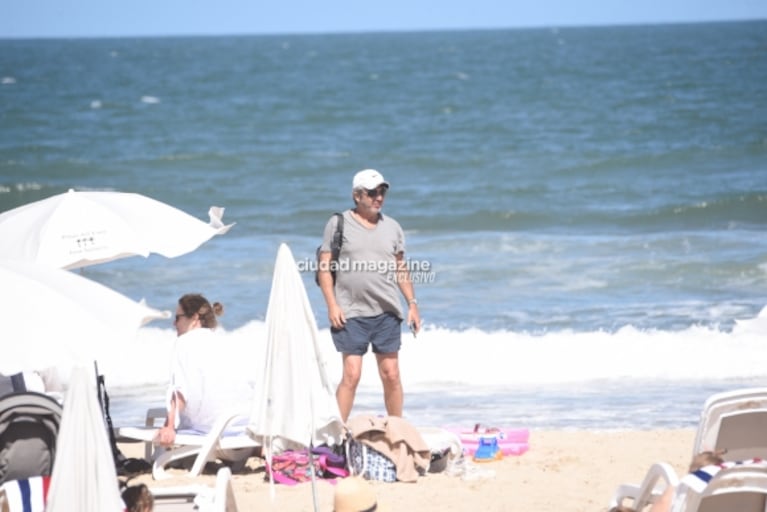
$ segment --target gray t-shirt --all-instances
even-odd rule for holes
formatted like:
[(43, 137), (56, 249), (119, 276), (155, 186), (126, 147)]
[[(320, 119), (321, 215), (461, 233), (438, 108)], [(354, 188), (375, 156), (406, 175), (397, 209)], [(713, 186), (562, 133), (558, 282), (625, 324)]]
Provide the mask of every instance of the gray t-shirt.
[[(391, 217), (382, 215), (374, 228), (370, 229), (359, 223), (349, 209), (342, 213), (344, 218), (343, 235), (343, 243), (339, 258), (335, 289), (336, 300), (346, 318), (376, 316), (386, 312), (391, 313), (402, 319), (403, 315), (401, 307), (399, 288), (396, 277), (396, 255), (405, 251), (404, 233), (398, 222)], [(334, 214), (325, 226), (321, 251), (328, 253), (331, 249), (331, 242), (336, 228), (337, 218)]]

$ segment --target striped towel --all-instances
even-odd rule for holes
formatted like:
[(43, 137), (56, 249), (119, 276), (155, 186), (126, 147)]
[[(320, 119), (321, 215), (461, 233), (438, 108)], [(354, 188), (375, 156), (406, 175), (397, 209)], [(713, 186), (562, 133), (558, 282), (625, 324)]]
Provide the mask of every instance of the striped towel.
[(0, 494), (4, 494), (9, 512), (44, 512), (50, 481), (50, 476), (39, 476), (26, 479), (13, 480), (6, 482), (0, 486)]
[(712, 478), (721, 470), (743, 465), (754, 466), (767, 466), (767, 462), (758, 458), (739, 461), (730, 461), (720, 464), (704, 466), (696, 471), (688, 474), (680, 481), (689, 488), (699, 493), (702, 493)]

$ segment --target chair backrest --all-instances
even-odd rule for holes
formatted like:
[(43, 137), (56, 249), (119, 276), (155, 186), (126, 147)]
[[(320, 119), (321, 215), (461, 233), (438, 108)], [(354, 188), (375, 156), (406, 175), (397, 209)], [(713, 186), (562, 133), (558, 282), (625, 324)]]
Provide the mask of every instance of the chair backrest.
[(767, 388), (747, 388), (712, 395), (705, 403), (701, 414), (693, 450), (693, 456), (704, 451), (726, 449), (722, 459), (729, 461), (742, 460), (758, 457), (767, 458)]
[(36, 476), (47, 476), (51, 474), (56, 452), (56, 444), (62, 413), (62, 407), (56, 400), (44, 394), (33, 392), (11, 393), (0, 399), (0, 484), (10, 480), (18, 480)]
[(767, 500), (767, 463), (760, 460), (737, 463), (728, 463), (727, 467), (715, 466), (707, 466), (695, 473), (687, 475), (680, 481), (672, 506), (672, 512), (709, 512), (764, 511)]

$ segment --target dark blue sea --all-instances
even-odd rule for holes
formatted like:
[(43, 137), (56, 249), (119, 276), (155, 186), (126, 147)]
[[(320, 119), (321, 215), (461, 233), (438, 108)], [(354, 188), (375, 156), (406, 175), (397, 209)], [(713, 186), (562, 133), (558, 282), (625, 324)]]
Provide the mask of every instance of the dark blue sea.
[[(694, 426), (706, 396), (732, 387), (767, 385), (767, 93), (767, 21), (752, 22), (586, 28), (221, 37), (0, 40), (0, 212), (72, 189), (136, 192), (164, 201), (206, 221), (209, 206), (223, 206), (232, 231), (177, 259), (135, 257), (83, 269), (84, 275), (158, 308), (173, 310), (179, 295), (196, 291), (224, 304), (223, 328), (236, 339), (264, 343), (264, 320), (277, 248), (285, 241), (300, 264), (311, 262), (329, 215), (351, 205), (351, 177), (359, 169), (375, 167), (392, 185), (383, 210), (406, 229), (408, 259), (430, 264), (415, 286), (426, 329), (415, 339), (405, 331), (401, 358), (407, 417), (420, 424), (463, 425), (479, 422), (534, 428), (616, 429)], [(114, 346), (114, 359), (99, 362), (112, 388), (115, 423), (139, 422), (146, 407), (160, 403), (167, 370), (165, 355), (176, 334), (171, 325), (156, 321), (141, 329), (133, 346)], [(332, 350), (324, 303), (309, 271), (304, 279), (328, 353), (333, 381), (340, 377), (340, 357)], [(384, 411), (373, 360), (367, 363), (356, 413)], [(75, 342), (75, 333), (62, 333), (63, 342)]]

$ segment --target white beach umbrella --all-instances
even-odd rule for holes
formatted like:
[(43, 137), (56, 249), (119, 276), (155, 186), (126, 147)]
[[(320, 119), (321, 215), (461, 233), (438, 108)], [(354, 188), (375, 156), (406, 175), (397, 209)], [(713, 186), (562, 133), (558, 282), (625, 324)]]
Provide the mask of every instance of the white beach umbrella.
[(326, 444), (335, 445), (340, 444), (344, 430), (335, 396), (335, 391), (326, 374), (326, 364), (323, 358), (315, 318), (302, 280), (292, 254), (287, 245), (283, 244), (278, 249), (266, 318), (267, 332), (267, 345), (262, 384), (253, 408), (248, 427), (249, 434), (264, 446), (271, 447), (273, 441), (286, 441), (304, 446)]
[(170, 317), (170, 312), (157, 310), (135, 301), (105, 286), (70, 271), (27, 262), (13, 261), (0, 261), (0, 307), (4, 321), (2, 336), (4, 352), (0, 360), (0, 373), (9, 375), (22, 371), (38, 370), (43, 368), (70, 366), (78, 362), (92, 363), (102, 354), (123, 348), (136, 334), (139, 327), (151, 320)]
[(211, 207), (209, 211), (210, 223), (206, 223), (170, 205), (142, 195), (133, 193), (98, 191), (70, 191), (24, 205), (0, 214), (0, 259), (13, 259), (37, 262), (52, 266), (71, 269), (137, 255), (148, 257), (151, 252), (171, 258), (191, 252), (215, 235), (226, 233), (233, 224), (224, 225), (222, 221), (224, 208)]
[(121, 497), (114, 460), (103, 414), (98, 400), (95, 371), (84, 366), (75, 366), (72, 372), (68, 389), (64, 399), (63, 410), (56, 445), (56, 455), (47, 498), (46, 512), (94, 511), (107, 512), (121, 512), (126, 509)]

